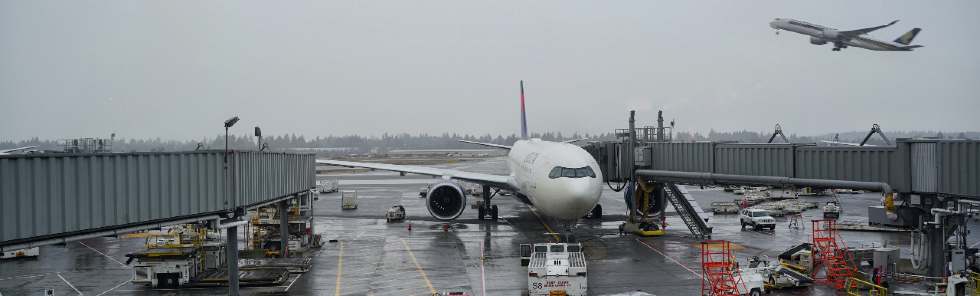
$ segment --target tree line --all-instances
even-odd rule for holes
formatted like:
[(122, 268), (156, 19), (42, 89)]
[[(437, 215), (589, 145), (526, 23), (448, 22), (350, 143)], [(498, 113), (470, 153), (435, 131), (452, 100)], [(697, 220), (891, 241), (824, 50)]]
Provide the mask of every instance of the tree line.
[[(262, 139), (270, 151), (286, 151), (305, 148), (321, 149), (343, 153), (359, 153), (382, 152), (401, 149), (472, 149), (481, 147), (457, 141), (466, 140), (505, 145), (511, 145), (520, 138), (516, 135), (493, 135), (487, 134), (479, 136), (466, 134), (446, 133), (435, 135), (425, 133), (413, 135), (405, 133), (387, 134), (379, 136), (363, 136), (355, 135), (306, 137), (294, 134), (269, 136)], [(149, 152), (182, 151), (201, 149), (223, 149), (225, 144), (224, 135), (193, 140), (169, 140), (158, 138), (117, 138), (112, 141), (111, 150), (117, 152)], [(773, 133), (742, 130), (725, 132), (712, 130), (707, 133), (689, 132), (673, 133), (673, 140), (682, 142), (701, 141), (732, 141), (746, 143), (765, 143)], [(895, 131), (885, 131), (886, 135), (893, 141), (897, 138), (911, 138), (934, 137), (949, 139), (980, 139), (980, 132)], [(552, 141), (565, 141), (579, 139), (594, 141), (616, 140), (615, 133), (594, 134), (584, 133), (563, 134), (559, 132), (533, 133), (531, 137)], [(64, 140), (31, 138), (27, 140), (15, 141), (6, 140), (0, 141), (0, 149), (5, 149), (28, 146), (37, 146), (39, 150), (60, 151), (64, 149)], [(228, 143), (231, 149), (244, 150), (258, 150), (258, 139), (250, 135), (230, 135)], [(834, 140), (834, 134), (826, 134), (814, 136), (803, 136), (795, 134), (787, 134), (788, 141), (795, 143), (819, 143), (823, 140)], [(839, 133), (838, 140), (844, 142), (860, 142), (868, 132), (853, 131)], [(884, 144), (878, 136), (873, 136), (869, 144)], [(777, 137), (776, 142), (782, 142), (781, 138)]]

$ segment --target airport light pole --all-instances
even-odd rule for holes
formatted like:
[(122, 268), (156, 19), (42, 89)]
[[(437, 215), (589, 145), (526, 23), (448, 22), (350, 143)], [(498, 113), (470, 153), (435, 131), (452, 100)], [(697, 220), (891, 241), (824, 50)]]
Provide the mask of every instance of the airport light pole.
[(228, 141), (229, 137), (228, 135), (229, 131), (229, 128), (233, 126), (239, 121), (239, 117), (235, 116), (233, 117), (228, 119), (224, 122), (225, 132), (225, 138), (224, 161), (224, 167), (227, 171), (227, 158), (229, 145)]
[[(239, 291), (238, 246), (237, 238), (238, 233), (236, 224), (226, 228), (226, 254), (228, 274), (228, 295), (239, 296)], [(228, 206), (238, 206), (231, 203), (231, 187), (229, 186), (228, 157), (228, 136), (229, 128), (236, 124), (240, 119), (236, 116), (224, 121), (225, 133), (224, 168), (224, 174), (226, 201)], [(237, 216), (237, 209), (232, 209), (233, 213)]]
[(259, 126), (255, 126), (254, 130), (254, 134), (256, 138), (257, 136), (257, 147), (260, 152), (262, 149), (262, 135), (261, 130)]

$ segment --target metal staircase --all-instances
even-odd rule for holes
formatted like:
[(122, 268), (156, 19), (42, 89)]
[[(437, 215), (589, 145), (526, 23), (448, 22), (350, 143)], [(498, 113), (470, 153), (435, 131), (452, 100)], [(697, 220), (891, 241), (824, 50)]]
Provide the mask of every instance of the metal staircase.
[(701, 215), (703, 212), (697, 210), (674, 183), (664, 183), (664, 189), (666, 197), (672, 205), (694, 237), (700, 240), (710, 239), (712, 231), (712, 227), (708, 226), (705, 220)]

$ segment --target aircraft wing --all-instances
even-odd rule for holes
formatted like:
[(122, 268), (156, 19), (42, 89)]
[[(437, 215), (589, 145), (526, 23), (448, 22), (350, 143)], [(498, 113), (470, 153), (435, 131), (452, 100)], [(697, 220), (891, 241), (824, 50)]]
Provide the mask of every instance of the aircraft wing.
[(509, 149), (513, 148), (510, 146), (496, 144), (479, 142), (464, 140), (457, 140), (460, 142), (485, 146), (503, 149)]
[[(832, 141), (822, 140), (821, 142), (834, 145), (854, 146), (855, 147), (862, 147), (859, 143), (852, 143), (846, 142)], [(871, 147), (875, 147), (876, 145), (865, 144), (863, 147)]]
[(852, 37), (869, 33), (870, 32), (890, 26), (898, 22), (898, 20), (894, 20), (896, 21), (893, 21), (888, 24), (879, 26), (860, 29), (847, 31), (839, 31), (838, 33), (842, 35), (846, 35), (847, 36)]
[(479, 173), (467, 172), (456, 170), (417, 166), (387, 164), (379, 163), (372, 163), (354, 162), (334, 160), (316, 160), (317, 164), (332, 165), (337, 166), (366, 168), (380, 170), (427, 175), (441, 177), (445, 179), (453, 179), (465, 181), (478, 184), (489, 185), (499, 188), (510, 189), (516, 189), (510, 176), (496, 175)]
[(576, 139), (568, 140), (561, 142), (564, 143), (573, 143), (585, 140), (588, 140), (585, 138), (580, 138)]
[(2, 155), (14, 153), (20, 151), (32, 149), (36, 148), (38, 146), (27, 146), (25, 147), (14, 148), (12, 149), (0, 150), (0, 155)]

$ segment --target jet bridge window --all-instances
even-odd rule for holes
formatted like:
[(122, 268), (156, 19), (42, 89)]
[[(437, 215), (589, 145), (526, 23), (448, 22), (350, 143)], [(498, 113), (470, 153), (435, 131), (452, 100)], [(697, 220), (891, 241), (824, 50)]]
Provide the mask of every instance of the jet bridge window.
[(557, 167), (553, 168), (549, 174), (549, 178), (553, 179), (562, 177), (575, 178), (579, 178), (588, 177), (595, 178), (596, 176), (593, 170), (588, 166), (580, 168), (573, 168)]

